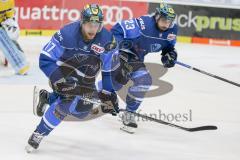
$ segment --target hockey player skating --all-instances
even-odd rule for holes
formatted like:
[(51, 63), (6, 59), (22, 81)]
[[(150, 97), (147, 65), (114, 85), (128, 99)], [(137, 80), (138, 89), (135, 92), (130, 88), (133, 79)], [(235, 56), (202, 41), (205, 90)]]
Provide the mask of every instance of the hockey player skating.
[(14, 0), (4, 0), (0, 1), (0, 46), (1, 50), (6, 58), (4, 61), (4, 65), (7, 66), (8, 62), (9, 62), (15, 71), (15, 73), (20, 75), (24, 75), (28, 72), (29, 68), (29, 64), (26, 61), (23, 51), (17, 41), (20, 32), (19, 27), (19, 26), (14, 16), (15, 12), (14, 7), (15, 7)]
[[(118, 106), (117, 97), (115, 93), (112, 89), (111, 83), (109, 83), (110, 77), (110, 73), (114, 66), (112, 59), (118, 52), (116, 48), (116, 42), (112, 34), (103, 27), (103, 15), (102, 11), (98, 5), (93, 4), (91, 5), (86, 5), (81, 13), (81, 21), (74, 22), (65, 26), (53, 36), (51, 40), (43, 49), (40, 55), (39, 65), (44, 74), (49, 78), (51, 86), (53, 89), (53, 97), (50, 106), (44, 114), (42, 119), (36, 129), (30, 137), (26, 148), (27, 152), (31, 152), (33, 150), (38, 148), (41, 140), (51, 132), (54, 128), (60, 124), (60, 122), (70, 115), (80, 119), (84, 119), (92, 114), (93, 104), (85, 102), (81, 99), (82, 97), (91, 99), (97, 97), (104, 103), (108, 103), (108, 107), (98, 106), (98, 112), (109, 113), (115, 115), (118, 111)], [(102, 73), (103, 89), (97, 92), (95, 85), (96, 76), (101, 68)], [(116, 65), (118, 65), (118, 61), (116, 59)]]
[[(145, 95), (148, 91), (152, 83), (152, 78), (144, 63), (144, 57), (149, 53), (157, 52), (161, 52), (162, 57), (161, 60), (165, 68), (170, 68), (174, 66), (177, 59), (177, 53), (175, 49), (176, 40), (177, 32), (177, 26), (174, 22), (176, 15), (174, 9), (169, 5), (165, 3), (160, 3), (159, 7), (157, 7), (154, 15), (148, 16), (141, 16), (141, 17), (128, 20), (124, 20), (118, 23), (112, 27), (111, 31), (117, 40), (119, 45), (120, 51), (120, 56), (121, 66), (117, 72), (113, 74), (114, 78), (117, 83), (114, 84), (115, 90), (118, 90), (121, 86), (126, 84), (130, 79), (134, 84), (128, 88), (128, 92), (125, 100), (126, 104), (126, 111), (136, 112), (143, 100)], [(122, 120), (124, 125), (121, 129), (130, 133), (134, 133), (135, 128), (137, 128), (137, 124), (135, 118), (132, 114), (125, 112), (122, 117)]]
[[(133, 82), (133, 86), (129, 87), (126, 99), (125, 100), (126, 104), (126, 109), (130, 111), (135, 112), (139, 107), (146, 93), (149, 89), (152, 83), (152, 78), (145, 66), (144, 62), (144, 58), (148, 53), (153, 52), (158, 52), (162, 51), (162, 56), (161, 60), (165, 68), (169, 68), (174, 66), (177, 59), (177, 53), (175, 49), (176, 40), (177, 32), (177, 26), (174, 22), (176, 15), (173, 8), (169, 5), (164, 3), (160, 3), (159, 7), (157, 7), (154, 15), (150, 16), (142, 16), (138, 18), (128, 20), (124, 20), (118, 23), (112, 27), (111, 31), (116, 38), (119, 44), (120, 52), (121, 65), (112, 75), (112, 79), (113, 85), (115, 90), (118, 90), (130, 80), (134, 81)], [(42, 116), (44, 112), (46, 104), (47, 104), (55, 99), (54, 93), (49, 93), (45, 90), (35, 91), (35, 100), (34, 107), (36, 111), (38, 116)], [(137, 124), (133, 115), (126, 112), (122, 115), (123, 126), (121, 129), (130, 133), (134, 133), (135, 129), (137, 128)]]

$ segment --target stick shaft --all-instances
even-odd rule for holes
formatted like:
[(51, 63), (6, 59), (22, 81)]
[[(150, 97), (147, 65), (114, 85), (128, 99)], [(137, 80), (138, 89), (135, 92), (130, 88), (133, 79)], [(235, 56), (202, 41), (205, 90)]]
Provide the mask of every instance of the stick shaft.
[(221, 77), (207, 72), (191, 66), (178, 61), (175, 62), (175, 63), (182, 66), (198, 72), (209, 76), (225, 82), (229, 83), (238, 87), (240, 87), (240, 84), (237, 83)]

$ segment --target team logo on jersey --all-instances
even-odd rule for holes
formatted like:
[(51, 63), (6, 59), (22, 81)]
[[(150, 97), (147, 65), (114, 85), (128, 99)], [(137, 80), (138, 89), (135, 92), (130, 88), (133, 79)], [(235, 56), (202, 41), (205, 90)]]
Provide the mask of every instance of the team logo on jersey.
[(151, 52), (156, 52), (160, 51), (161, 47), (161, 44), (156, 44), (158, 43), (154, 44), (151, 44)]
[(167, 39), (171, 41), (171, 40), (175, 40), (176, 39), (176, 35), (171, 33), (170, 35), (169, 33)]
[(100, 54), (104, 52), (106, 50), (104, 48), (95, 44), (92, 44), (91, 49), (92, 50), (97, 54)]

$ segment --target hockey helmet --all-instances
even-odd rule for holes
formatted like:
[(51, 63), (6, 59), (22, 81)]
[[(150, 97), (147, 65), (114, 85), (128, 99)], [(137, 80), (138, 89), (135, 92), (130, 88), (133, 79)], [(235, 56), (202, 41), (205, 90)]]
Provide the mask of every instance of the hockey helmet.
[(162, 17), (166, 18), (167, 20), (174, 21), (176, 17), (176, 14), (172, 6), (165, 3), (160, 3), (160, 4), (156, 9), (155, 16), (157, 21)]

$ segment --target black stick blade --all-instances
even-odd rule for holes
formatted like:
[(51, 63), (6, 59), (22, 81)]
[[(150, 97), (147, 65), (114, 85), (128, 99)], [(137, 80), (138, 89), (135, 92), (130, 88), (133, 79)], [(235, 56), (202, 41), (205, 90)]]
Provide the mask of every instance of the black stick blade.
[(200, 127), (190, 128), (186, 128), (187, 131), (193, 132), (198, 131), (211, 130), (217, 130), (217, 126), (202, 126)]

